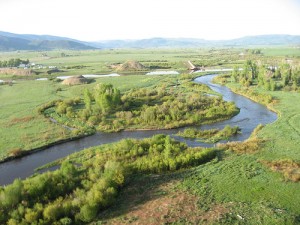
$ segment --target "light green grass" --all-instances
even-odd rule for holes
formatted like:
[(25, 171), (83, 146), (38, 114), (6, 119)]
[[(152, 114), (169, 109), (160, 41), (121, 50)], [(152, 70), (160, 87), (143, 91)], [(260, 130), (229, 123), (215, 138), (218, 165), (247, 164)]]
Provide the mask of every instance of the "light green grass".
[[(54, 73), (50, 76), (55, 77), (62, 75), (102, 74), (117, 72), (109, 67), (112, 64), (119, 63), (123, 63), (129, 60), (136, 60), (148, 67), (153, 66), (166, 66), (173, 70), (187, 71), (186, 61), (191, 60), (196, 65), (206, 65), (216, 67), (227, 65), (227, 66), (232, 67), (239, 58), (240, 49), (217, 49), (204, 48), (200, 49), (131, 49), (109, 50), (68, 51), (62, 51), (28, 52), (27, 51), (13, 52), (0, 52), (0, 61), (12, 59), (13, 58), (29, 59), (29, 61), (46, 66), (55, 66), (65, 72)], [(49, 68), (45, 69), (36, 69), (35, 71), (41, 73), (36, 77), (43, 76), (41, 77), (49, 76), (46, 72)], [(80, 65), (85, 67), (81, 69), (67, 69), (67, 67)], [(0, 75), (1, 78), (10, 77), (12, 75)], [(61, 53), (65, 53), (66, 57), (62, 57)]]
[[(270, 94), (277, 99), (277, 103), (272, 106), (279, 114), (278, 119), (271, 124), (266, 125), (263, 129), (259, 131), (258, 136), (266, 140), (262, 148), (256, 154), (250, 154), (238, 155), (231, 153), (226, 153), (221, 161), (207, 164), (196, 168), (191, 174), (184, 178), (181, 188), (191, 191), (201, 198), (200, 205), (205, 208), (212, 204), (232, 204), (232, 209), (231, 214), (226, 223), (228, 224), (241, 222), (236, 215), (241, 215), (244, 219), (243, 224), (299, 224), (300, 207), (299, 203), (300, 199), (299, 184), (287, 181), (281, 173), (271, 171), (271, 169), (261, 163), (262, 159), (270, 161), (284, 159), (288, 159), (300, 162), (300, 156), (299, 148), (300, 144), (300, 117), (299, 113), (300, 107), (298, 103), (300, 99), (299, 93), (278, 91), (274, 92), (267, 92), (255, 87), (257, 92)], [(229, 83), (229, 86), (236, 86)]]
[[(0, 159), (7, 157), (11, 149), (19, 148), (23, 150), (28, 150), (45, 145), (58, 140), (67, 138), (75, 135), (58, 125), (54, 124), (37, 112), (37, 107), (52, 100), (59, 99), (65, 99), (80, 96), (83, 92), (84, 88), (92, 88), (98, 83), (110, 83), (121, 90), (123, 92), (132, 88), (139, 88), (154, 85), (164, 79), (173, 79), (177, 76), (122, 76), (120, 77), (114, 77), (98, 78), (92, 83), (86, 85), (70, 86), (66, 86), (53, 81), (40, 81), (30, 80), (32, 81), (21, 80), (17, 81), (14, 85), (10, 86), (6, 85), (0, 85), (0, 132), (1, 136), (0, 141)], [(62, 89), (62, 91), (57, 92), (58, 87)]]
[(300, 51), (299, 47), (276, 47), (272, 48), (268, 47), (262, 49), (262, 53), (266, 56), (280, 56), (295, 57), (299, 57), (300, 55)]
[(17, 83), (12, 86), (4, 85), (0, 86), (0, 100), (1, 104), (0, 109), (0, 131), (1, 135), (0, 142), (0, 158), (6, 157), (10, 149), (16, 148), (27, 149), (34, 148), (58, 139), (62, 136), (68, 135), (68, 131), (50, 122), (42, 116), (37, 113), (36, 107), (46, 102), (57, 98), (58, 97), (55, 92), (56, 88), (56, 85), (50, 82), (26, 81)]

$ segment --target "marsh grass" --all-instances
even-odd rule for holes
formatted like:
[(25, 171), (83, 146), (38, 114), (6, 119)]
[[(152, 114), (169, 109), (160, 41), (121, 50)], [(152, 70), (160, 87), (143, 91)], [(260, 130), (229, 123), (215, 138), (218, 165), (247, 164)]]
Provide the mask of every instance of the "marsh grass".
[(288, 159), (281, 159), (283, 160), (269, 161), (261, 161), (262, 163), (268, 167), (273, 171), (279, 172), (283, 174), (285, 178), (285, 180), (289, 181), (298, 182), (300, 181), (300, 163), (298, 163), (292, 160)]

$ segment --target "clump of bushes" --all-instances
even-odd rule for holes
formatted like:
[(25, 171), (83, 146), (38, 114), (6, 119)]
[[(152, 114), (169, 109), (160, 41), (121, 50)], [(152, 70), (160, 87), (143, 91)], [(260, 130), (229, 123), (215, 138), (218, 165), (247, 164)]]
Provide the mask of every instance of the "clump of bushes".
[(216, 149), (190, 148), (185, 144), (178, 142), (165, 135), (156, 135), (151, 138), (142, 140), (136, 140), (126, 139), (112, 145), (90, 149), (81, 152), (80, 161), (76, 156), (77, 163), (68, 159), (62, 161), (60, 169), (51, 172), (49, 171), (24, 180), (17, 179), (11, 184), (4, 187), (0, 187), (0, 224), (85, 224), (94, 220), (100, 212), (104, 210), (114, 203), (120, 190), (126, 182), (133, 176), (139, 173), (161, 173), (199, 165), (213, 159), (216, 155)]
[(20, 156), (23, 154), (23, 150), (20, 148), (12, 148), (14, 149), (10, 149), (9, 152), (9, 156), (15, 157)]
[(299, 182), (300, 180), (300, 163), (298, 163), (292, 160), (288, 159), (282, 159), (284, 160), (268, 161), (261, 161), (261, 162), (272, 170), (278, 172), (282, 173), (284, 176), (285, 180), (287, 180), (295, 182)]
[(257, 152), (260, 148), (260, 147), (263, 142), (263, 140), (256, 137), (255, 137), (242, 142), (235, 142), (221, 143), (216, 146), (225, 150), (229, 150), (234, 152), (237, 153), (242, 154), (249, 153), (253, 153)]

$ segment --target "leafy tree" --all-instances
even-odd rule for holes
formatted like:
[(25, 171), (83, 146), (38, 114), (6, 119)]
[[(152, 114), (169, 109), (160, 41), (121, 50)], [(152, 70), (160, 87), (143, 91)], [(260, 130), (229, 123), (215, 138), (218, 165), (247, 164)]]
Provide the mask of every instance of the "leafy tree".
[(1, 191), (0, 196), (0, 201), (2, 206), (6, 208), (10, 208), (10, 209), (17, 205), (21, 200), (22, 198), (23, 184), (21, 180), (20, 179), (16, 179), (12, 184), (4, 188), (5, 189)]
[(92, 99), (92, 95), (90, 91), (88, 89), (84, 89), (84, 101), (86, 109), (91, 110)]

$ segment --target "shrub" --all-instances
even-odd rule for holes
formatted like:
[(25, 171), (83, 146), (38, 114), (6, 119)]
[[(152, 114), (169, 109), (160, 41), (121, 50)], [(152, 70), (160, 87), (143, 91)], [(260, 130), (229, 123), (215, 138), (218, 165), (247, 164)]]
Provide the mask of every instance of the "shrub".
[(14, 148), (10, 150), (9, 151), (9, 155), (15, 157), (19, 156), (23, 154), (23, 150), (20, 148)]

